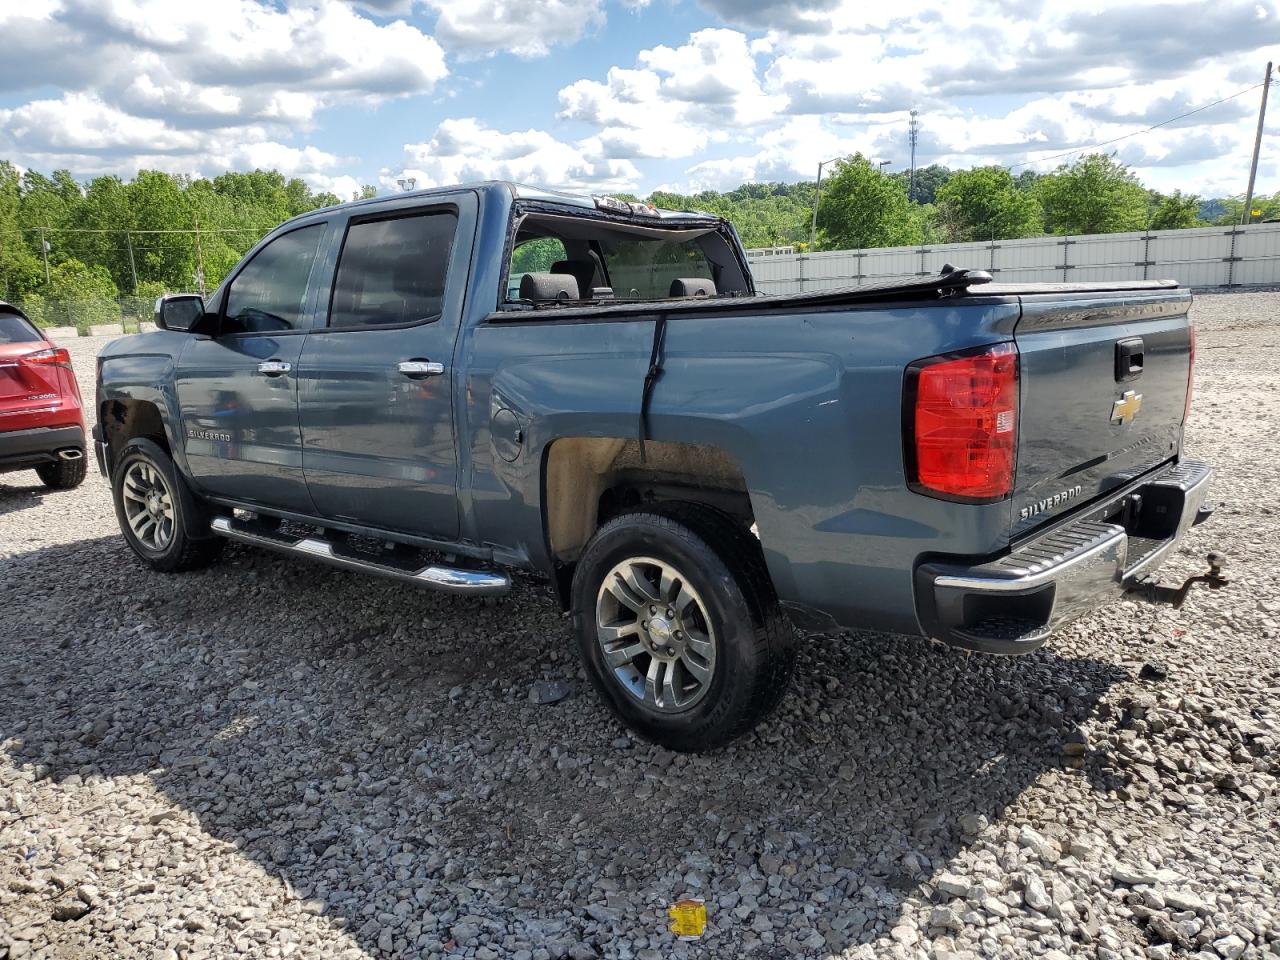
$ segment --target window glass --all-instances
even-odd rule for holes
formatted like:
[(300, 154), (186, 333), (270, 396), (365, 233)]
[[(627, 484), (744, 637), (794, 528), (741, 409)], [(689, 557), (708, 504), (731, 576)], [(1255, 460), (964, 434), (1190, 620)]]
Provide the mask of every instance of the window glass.
[(711, 265), (696, 241), (647, 239), (623, 240), (608, 239), (601, 243), (614, 293), (618, 298), (659, 299), (668, 297), (672, 280), (679, 278), (714, 279)]
[(451, 210), (351, 224), (338, 263), (330, 315), (331, 327), (359, 327), (418, 322), (438, 318), (442, 311), (449, 260), (458, 218)]
[(18, 316), (10, 314), (0, 314), (0, 344), (36, 342), (42, 342), (43, 338), (27, 321)]
[(231, 283), (228, 293), (223, 333), (274, 332), (300, 328), (304, 324), (303, 315), (307, 286), (319, 243), (323, 235), (324, 224), (315, 224), (282, 235), (260, 250)]

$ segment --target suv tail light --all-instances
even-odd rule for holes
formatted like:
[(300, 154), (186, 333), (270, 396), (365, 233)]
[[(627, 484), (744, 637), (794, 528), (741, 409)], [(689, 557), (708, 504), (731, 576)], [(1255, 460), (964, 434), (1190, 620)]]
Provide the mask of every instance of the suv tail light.
[(68, 351), (64, 348), (51, 348), (20, 357), (22, 362), (35, 365), (52, 366), (60, 366), (71, 369), (71, 359)]
[(1002, 343), (971, 353), (943, 355), (918, 361), (908, 366), (904, 411), (908, 480), (911, 489), (929, 496), (965, 502), (994, 502), (1012, 495), (1017, 442), (1018, 390), (1018, 353), (1013, 343)]
[(1184, 406), (1183, 425), (1188, 421), (1192, 403), (1193, 393), (1194, 370), (1196, 357), (1197, 336), (1194, 322), (1189, 327), (1190, 344), (1188, 376)]

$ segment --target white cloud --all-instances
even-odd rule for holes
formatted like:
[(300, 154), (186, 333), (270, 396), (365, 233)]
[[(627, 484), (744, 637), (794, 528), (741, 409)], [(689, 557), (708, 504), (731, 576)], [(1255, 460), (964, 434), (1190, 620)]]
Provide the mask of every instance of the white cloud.
[(405, 145), (404, 166), (395, 170), (385, 169), (381, 177), (382, 184), (390, 189), (399, 178), (414, 177), (420, 188), (489, 179), (506, 179), (553, 188), (626, 190), (635, 186), (641, 174), (630, 161), (602, 157), (595, 143), (589, 140), (574, 144), (564, 142), (541, 130), (503, 132), (489, 128), (474, 118), (445, 120), (428, 141)]
[(604, 25), (605, 15), (601, 0), (470, 0), (461, 4), (453, 0), (427, 0), (439, 13), (433, 32), (448, 48), (475, 54), (486, 54), (502, 50), (524, 57), (538, 57), (546, 55), (552, 47), (573, 44), (590, 31)]

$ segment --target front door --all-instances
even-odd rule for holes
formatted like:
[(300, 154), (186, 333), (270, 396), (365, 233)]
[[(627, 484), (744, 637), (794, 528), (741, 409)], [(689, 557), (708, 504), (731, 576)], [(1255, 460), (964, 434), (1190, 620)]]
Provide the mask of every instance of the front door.
[(426, 207), (411, 206), (349, 221), (334, 275), (327, 326), (316, 328), (307, 339), (301, 359), (299, 389), (304, 469), (309, 491), (320, 516), (447, 541), (458, 536), (457, 469), (452, 401), (453, 350), (462, 311), (475, 217), (474, 195), (467, 194)]
[(327, 225), (319, 222), (282, 234), (259, 249), (234, 277), (221, 298), (218, 336), (210, 338), (193, 337), (180, 354), (176, 377), (187, 461), (193, 478), (204, 493), (309, 514), (314, 512), (303, 477), (301, 440), (297, 402), (298, 366), (312, 313), (309, 307), (310, 280)]

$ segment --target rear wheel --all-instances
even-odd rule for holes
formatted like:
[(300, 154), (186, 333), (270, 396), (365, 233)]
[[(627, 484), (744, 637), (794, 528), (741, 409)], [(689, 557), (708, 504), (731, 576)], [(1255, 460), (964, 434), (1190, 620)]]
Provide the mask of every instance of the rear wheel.
[(87, 463), (86, 457), (82, 456), (74, 460), (58, 460), (57, 462), (39, 465), (35, 469), (42, 483), (47, 487), (54, 490), (65, 490), (74, 488), (80, 485), (86, 477)]
[(112, 488), (118, 521), (124, 537), (135, 554), (156, 571), (178, 572), (196, 569), (212, 563), (222, 551), (226, 541), (208, 534), (208, 521), (196, 498), (191, 494), (166, 451), (153, 441), (138, 437), (127, 443), (113, 473)]
[(719, 747), (751, 729), (777, 705), (787, 688), (794, 660), (794, 632), (779, 608), (758, 544), (743, 527), (719, 512), (694, 504), (669, 504), (621, 516), (604, 525), (588, 545), (574, 574), (572, 604), (579, 649), (592, 679), (614, 712), (640, 735), (677, 751), (698, 751)]

